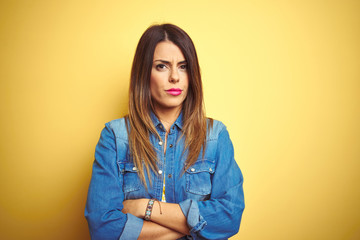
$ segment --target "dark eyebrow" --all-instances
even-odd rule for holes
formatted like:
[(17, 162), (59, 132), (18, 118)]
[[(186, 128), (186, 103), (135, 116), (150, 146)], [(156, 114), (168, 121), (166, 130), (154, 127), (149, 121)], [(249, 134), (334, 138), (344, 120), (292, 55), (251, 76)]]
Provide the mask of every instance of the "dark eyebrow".
[[(154, 62), (159, 61), (165, 64), (170, 64), (170, 62), (168, 61), (163, 60), (159, 59), (155, 60), (154, 61)], [(177, 64), (185, 64), (188, 62), (185, 60), (181, 61)]]

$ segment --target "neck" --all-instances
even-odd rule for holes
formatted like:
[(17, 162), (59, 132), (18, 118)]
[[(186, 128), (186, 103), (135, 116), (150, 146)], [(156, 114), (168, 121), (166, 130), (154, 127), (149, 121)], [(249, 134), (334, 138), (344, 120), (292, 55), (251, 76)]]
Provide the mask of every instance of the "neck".
[(179, 115), (181, 111), (181, 107), (173, 109), (174, 108), (169, 109), (165, 109), (161, 108), (161, 109), (155, 107), (155, 110), (156, 114), (161, 122), (164, 126), (167, 132), (169, 132), (171, 125), (175, 122)]

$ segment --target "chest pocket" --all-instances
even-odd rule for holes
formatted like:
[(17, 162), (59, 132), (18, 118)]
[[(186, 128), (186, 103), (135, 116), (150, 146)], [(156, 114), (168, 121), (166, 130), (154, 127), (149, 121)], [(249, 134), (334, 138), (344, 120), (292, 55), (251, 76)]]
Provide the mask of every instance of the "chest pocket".
[(203, 195), (209, 195), (211, 192), (212, 185), (211, 181), (212, 179), (212, 175), (215, 171), (215, 164), (213, 161), (209, 160), (198, 160), (197, 162), (188, 169), (186, 171), (186, 191), (194, 194)]
[(123, 189), (124, 193), (126, 193), (139, 190), (141, 186), (140, 180), (138, 176), (138, 170), (133, 163), (129, 162), (125, 162), (121, 163), (119, 161), (118, 165), (120, 170), (120, 174), (124, 175), (123, 176)]

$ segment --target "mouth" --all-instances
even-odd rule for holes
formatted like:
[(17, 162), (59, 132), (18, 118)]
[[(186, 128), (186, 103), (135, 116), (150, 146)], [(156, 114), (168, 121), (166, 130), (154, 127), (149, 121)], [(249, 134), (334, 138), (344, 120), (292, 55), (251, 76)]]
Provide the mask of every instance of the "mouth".
[(181, 94), (182, 92), (182, 90), (178, 88), (172, 88), (165, 91), (170, 94), (170, 95), (177, 96)]

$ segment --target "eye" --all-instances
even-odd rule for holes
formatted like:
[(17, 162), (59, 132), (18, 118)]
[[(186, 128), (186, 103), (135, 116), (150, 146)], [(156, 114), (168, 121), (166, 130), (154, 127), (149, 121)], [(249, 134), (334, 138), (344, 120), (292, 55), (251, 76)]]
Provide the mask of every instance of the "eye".
[(187, 69), (187, 64), (182, 64), (181, 66), (180, 64), (180, 69), (185, 70)]
[(157, 70), (162, 70), (166, 69), (166, 65), (164, 64), (157, 64), (156, 67)]

